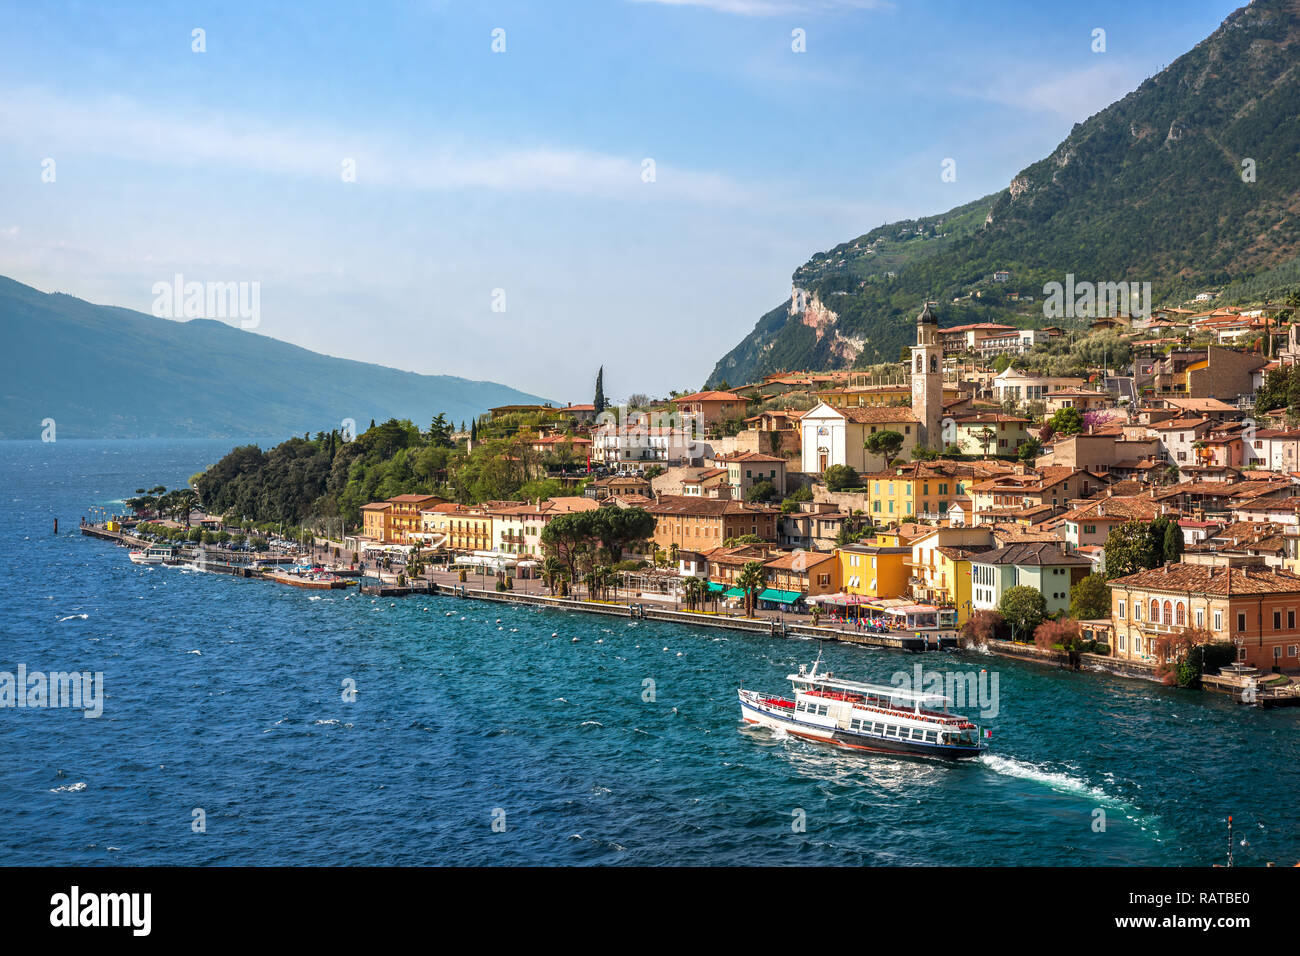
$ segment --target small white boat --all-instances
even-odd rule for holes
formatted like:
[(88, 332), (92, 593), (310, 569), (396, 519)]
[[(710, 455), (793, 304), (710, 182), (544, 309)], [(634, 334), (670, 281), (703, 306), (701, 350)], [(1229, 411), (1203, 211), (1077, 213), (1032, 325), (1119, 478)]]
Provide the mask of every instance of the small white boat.
[(149, 565), (160, 565), (173, 558), (173, 549), (168, 546), (153, 546), (143, 550), (134, 550), (129, 552), (129, 558), (134, 564)]

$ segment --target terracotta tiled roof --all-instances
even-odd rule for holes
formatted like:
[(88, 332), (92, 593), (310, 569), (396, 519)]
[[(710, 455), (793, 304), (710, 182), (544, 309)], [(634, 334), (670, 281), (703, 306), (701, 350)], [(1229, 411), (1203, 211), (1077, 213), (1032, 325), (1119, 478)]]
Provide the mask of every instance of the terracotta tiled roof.
[(1110, 588), (1119, 587), (1210, 594), (1227, 596), (1272, 593), (1300, 593), (1300, 576), (1288, 571), (1221, 567), (1209, 565), (1179, 563), (1142, 571), (1109, 581)]
[(772, 570), (793, 571), (802, 571), (807, 570), (826, 561), (834, 559), (834, 555), (829, 553), (801, 551), (787, 553), (767, 562), (764, 566)]
[(1081, 503), (1061, 516), (1063, 520), (1075, 522), (1097, 520), (1136, 520), (1151, 521), (1160, 514), (1160, 505), (1148, 494), (1126, 496), (1120, 495), (1091, 499)]
[(871, 424), (916, 423), (918, 419), (912, 409), (906, 406), (868, 406), (858, 407), (833, 408), (848, 420), (858, 424)]
[(733, 392), (712, 390), (714, 391), (703, 391), (678, 397), (672, 400), (675, 403), (706, 401), (717, 401), (744, 402), (743, 398)]
[(733, 499), (704, 498), (695, 496), (661, 495), (655, 503), (647, 508), (650, 513), (660, 515), (691, 515), (714, 516), (752, 514), (756, 516), (779, 515), (779, 509), (752, 504)]

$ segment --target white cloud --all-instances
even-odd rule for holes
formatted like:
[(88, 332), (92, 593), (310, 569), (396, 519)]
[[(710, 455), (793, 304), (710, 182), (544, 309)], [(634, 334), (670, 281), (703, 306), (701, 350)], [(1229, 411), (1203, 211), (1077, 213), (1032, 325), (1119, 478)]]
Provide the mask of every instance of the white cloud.
[(1021, 72), (1001, 72), (995, 80), (959, 87), (954, 92), (1033, 112), (1054, 113), (1073, 122), (1080, 122), (1109, 105), (1137, 87), (1147, 74), (1138, 66), (1116, 60), (1064, 74), (1045, 66), (1028, 75)]
[(483, 144), (438, 142), (399, 142), (383, 133), (316, 128), (293, 128), (235, 114), (202, 112), (164, 115), (122, 95), (77, 102), (37, 89), (0, 90), (0, 141), (23, 141), (40, 145), (44, 155), (59, 156), (59, 149), (169, 166), (211, 166), (338, 182), (344, 159), (355, 159), (358, 181), (381, 186), (422, 191), (473, 189), (562, 193), (627, 201), (739, 204), (754, 201), (750, 190), (722, 175), (678, 167), (665, 157), (655, 157), (655, 182), (642, 182), (642, 158), (546, 144), (498, 149)]
[(794, 14), (836, 13), (842, 11), (892, 9), (893, 3), (888, 0), (630, 0), (637, 3), (656, 3), (669, 6), (698, 7), (722, 13), (754, 17), (764, 17)]

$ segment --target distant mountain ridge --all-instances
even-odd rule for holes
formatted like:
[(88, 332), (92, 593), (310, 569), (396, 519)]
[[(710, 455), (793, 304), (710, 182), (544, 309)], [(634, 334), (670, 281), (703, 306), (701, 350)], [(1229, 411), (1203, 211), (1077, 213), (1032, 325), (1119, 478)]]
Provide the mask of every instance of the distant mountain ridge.
[(241, 438), (251, 435), (289, 435), (337, 428), (350, 417), (363, 432), (371, 419), (406, 418), (423, 428), (440, 412), (457, 425), (497, 405), (541, 403), (545, 400), (504, 385), (443, 375), (425, 375), (324, 355), (214, 320), (173, 321), (122, 308), (95, 305), (65, 294), (49, 294), (0, 276), (0, 326), (6, 343), (0, 361), (0, 439), (40, 438), (43, 419), (54, 419), (57, 438)]
[[(1072, 274), (1091, 281), (1151, 281), (1155, 298), (1171, 300), (1253, 277), (1256, 293), (1300, 281), (1300, 0), (1257, 0), (1230, 14), (1216, 32), (1136, 90), (1075, 127), (1051, 155), (1016, 174), (1006, 189), (935, 216), (885, 225), (812, 258), (792, 274), (793, 298), (764, 315), (745, 339), (718, 362), (706, 385), (739, 384), (784, 369), (844, 367), (896, 360), (911, 338), (913, 319), (923, 300), (935, 299), (941, 325), (993, 319), (1041, 325), (1042, 313), (1024, 305), (1026, 294), (1041, 302), (1043, 284)], [(1005, 269), (1012, 278), (992, 286), (990, 276)]]

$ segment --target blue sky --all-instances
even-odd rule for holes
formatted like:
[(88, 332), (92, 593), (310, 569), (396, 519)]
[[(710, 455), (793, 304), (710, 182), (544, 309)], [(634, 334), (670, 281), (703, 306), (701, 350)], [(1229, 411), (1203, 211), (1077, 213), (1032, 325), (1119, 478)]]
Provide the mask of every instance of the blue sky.
[[(1065, 4), (833, 0), (559, 0), (529, 3), (426, 1), (354, 4), (7, 3), (0, 50), (0, 273), (47, 290), (150, 312), (153, 283), (172, 279), (261, 283), (260, 333), (330, 354), (419, 371), (495, 380), (561, 401), (590, 402), (595, 369), (603, 363), (609, 396), (699, 387), (721, 355), (788, 293), (790, 273), (812, 254), (886, 222), (938, 212), (1003, 187), (1018, 170), (1048, 153), (1072, 128), (1206, 37), (1237, 4), (1231, 0)], [(941, 182), (941, 162), (956, 159), (957, 181)], [(55, 182), (41, 182), (42, 160), (55, 159)], [(1094, 28), (1106, 30), (1106, 52), (1092, 52)], [(205, 30), (206, 53), (192, 52), (193, 29)], [(492, 52), (492, 30), (505, 30), (505, 53)], [(356, 182), (341, 179), (343, 160), (356, 160)], [(805, 31), (806, 52), (791, 50), (795, 29)], [(496, 289), (505, 291), (505, 312), (491, 309)], [(655, 180), (642, 181), (646, 158), (654, 160)]]

